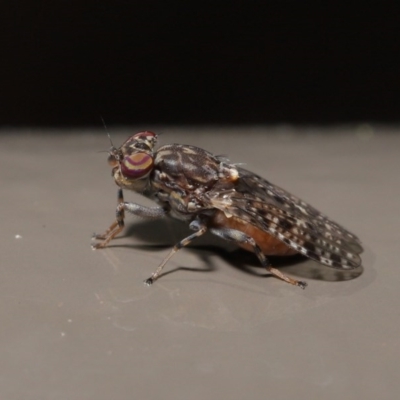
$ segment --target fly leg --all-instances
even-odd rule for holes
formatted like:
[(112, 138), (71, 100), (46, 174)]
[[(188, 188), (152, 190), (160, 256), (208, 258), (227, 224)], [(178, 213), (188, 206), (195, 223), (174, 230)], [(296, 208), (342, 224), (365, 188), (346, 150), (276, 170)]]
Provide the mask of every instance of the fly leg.
[(217, 236), (221, 237), (223, 239), (234, 242), (237, 244), (248, 244), (252, 246), (254, 251), (263, 267), (269, 272), (273, 275), (293, 285), (298, 286), (303, 289), (307, 286), (306, 282), (295, 280), (285, 275), (277, 269), (272, 267), (266, 257), (262, 252), (260, 248), (256, 243), (254, 239), (248, 235), (238, 230), (231, 229), (225, 228), (220, 229), (214, 228), (210, 228), (210, 232)]
[(204, 234), (207, 230), (207, 226), (197, 220), (193, 220), (189, 225), (190, 229), (195, 230), (196, 232), (183, 239), (176, 244), (158, 267), (152, 274), (149, 278), (143, 282), (147, 285), (151, 285), (160, 275), (164, 267), (169, 260), (177, 251), (186, 246), (194, 240)]
[[(103, 234), (93, 234), (93, 235), (92, 239), (103, 240), (105, 240), (110, 234), (112, 232), (117, 229), (118, 225), (118, 218), (122, 220), (122, 228), (124, 225), (123, 221), (124, 219), (124, 213), (123, 209), (118, 216), (118, 208), (117, 210), (117, 218)], [(122, 189), (118, 189), (117, 200), (118, 207), (121, 203), (123, 203), (124, 202), (123, 191)], [(115, 237), (122, 229), (116, 233), (111, 237)]]
[(154, 219), (159, 218), (166, 216), (166, 210), (162, 207), (148, 207), (142, 206), (138, 204), (130, 202), (124, 202), (122, 189), (118, 189), (118, 205), (116, 211), (116, 219), (110, 226), (103, 234), (95, 235), (94, 234), (93, 239), (103, 240), (102, 241), (92, 246), (93, 249), (97, 249), (106, 247), (111, 240), (122, 231), (124, 227), (124, 223), (125, 211), (129, 212), (137, 216), (145, 218), (150, 218)]

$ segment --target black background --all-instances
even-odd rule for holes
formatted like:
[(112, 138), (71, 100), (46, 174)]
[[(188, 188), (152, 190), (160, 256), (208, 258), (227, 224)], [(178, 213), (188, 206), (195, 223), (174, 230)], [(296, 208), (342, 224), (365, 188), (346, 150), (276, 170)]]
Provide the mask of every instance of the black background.
[(46, 126), (101, 125), (99, 114), (110, 124), (154, 123), (187, 124), (295, 123), (333, 123), (366, 121), (395, 122), (399, 120), (399, 29), (398, 12), (383, 2), (313, 3), (300, 1), (250, 2), (246, 1), (214, 2), (45, 0), (41, 1), (14, 1), (2, 6), (2, 57), (0, 122), (2, 126)]

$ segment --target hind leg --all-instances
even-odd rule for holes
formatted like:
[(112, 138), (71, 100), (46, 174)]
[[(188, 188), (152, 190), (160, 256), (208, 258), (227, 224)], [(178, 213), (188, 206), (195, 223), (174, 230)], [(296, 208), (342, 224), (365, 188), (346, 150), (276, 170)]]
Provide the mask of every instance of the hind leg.
[(209, 228), (210, 232), (217, 236), (218, 236), (225, 240), (233, 242), (237, 244), (247, 244), (252, 246), (254, 252), (258, 258), (262, 266), (269, 272), (273, 275), (281, 279), (286, 282), (299, 287), (303, 289), (307, 286), (306, 282), (296, 280), (291, 278), (287, 276), (277, 269), (272, 267), (269, 261), (266, 257), (262, 252), (260, 248), (252, 237), (238, 230), (226, 228)]

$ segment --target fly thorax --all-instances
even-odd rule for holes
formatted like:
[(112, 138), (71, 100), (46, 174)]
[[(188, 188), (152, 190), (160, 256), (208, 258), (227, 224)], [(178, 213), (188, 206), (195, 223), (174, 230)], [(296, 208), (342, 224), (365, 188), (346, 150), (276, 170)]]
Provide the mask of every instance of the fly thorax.
[(192, 214), (200, 211), (204, 208), (202, 204), (199, 199), (194, 196), (188, 195), (182, 195), (182, 193), (173, 191), (169, 193), (169, 203), (171, 208), (181, 213), (188, 214)]
[(210, 187), (219, 179), (220, 163), (212, 154), (202, 149), (193, 146), (173, 144), (161, 147), (156, 153), (155, 162), (156, 168), (167, 175), (171, 181), (184, 188), (191, 189), (199, 186)]
[(221, 182), (223, 181), (228, 183), (232, 183), (236, 182), (239, 178), (239, 172), (237, 168), (234, 165), (221, 162), (219, 166), (219, 170), (218, 177)]

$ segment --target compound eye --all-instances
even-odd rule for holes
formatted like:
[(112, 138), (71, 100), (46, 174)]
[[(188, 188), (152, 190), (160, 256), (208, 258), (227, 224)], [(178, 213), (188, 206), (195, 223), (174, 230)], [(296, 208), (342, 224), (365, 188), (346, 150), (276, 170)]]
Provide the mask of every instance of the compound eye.
[(143, 178), (149, 174), (152, 169), (154, 164), (153, 159), (149, 154), (145, 153), (136, 153), (129, 155), (125, 156), (121, 163), (121, 171), (123, 175), (127, 178), (138, 179)]

